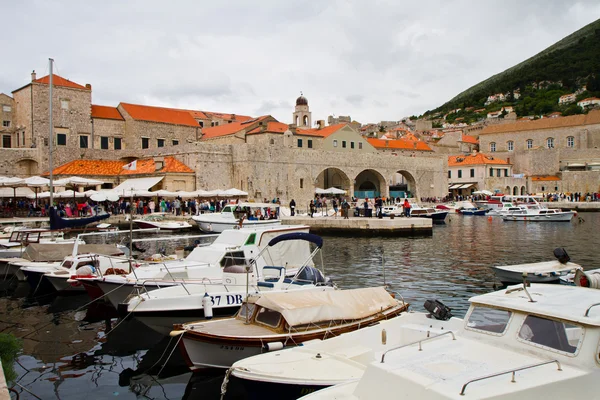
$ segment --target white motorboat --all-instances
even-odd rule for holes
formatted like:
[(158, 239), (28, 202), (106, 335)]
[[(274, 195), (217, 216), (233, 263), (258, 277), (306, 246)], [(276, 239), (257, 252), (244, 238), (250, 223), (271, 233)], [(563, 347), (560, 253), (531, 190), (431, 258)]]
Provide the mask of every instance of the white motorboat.
[(237, 227), (266, 226), (272, 226), (281, 225), (281, 221), (279, 218), (279, 205), (274, 203), (255, 203), (244, 202), (236, 204), (229, 204), (224, 206), (220, 213), (207, 213), (191, 217), (198, 225), (200, 230), (207, 233), (220, 233), (227, 229), (233, 229)]
[(169, 214), (163, 213), (153, 213), (145, 215), (141, 218), (135, 219), (132, 222), (142, 229), (147, 228), (158, 228), (161, 230), (166, 230), (170, 231), (190, 229), (193, 226), (186, 221), (184, 221), (169, 219)]
[(329, 338), (357, 330), (384, 320), (397, 316), (408, 308), (408, 304), (394, 299), (383, 287), (379, 287), (344, 290), (325, 290), (329, 288), (318, 287), (313, 290), (263, 293), (259, 296), (249, 296), (244, 302), (235, 317), (206, 321), (194, 322), (175, 327), (170, 336), (184, 335), (181, 340), (187, 356), (188, 364), (192, 370), (209, 367), (218, 368), (228, 368), (235, 362), (247, 357), (270, 351), (297, 346), (312, 340)]
[[(129, 297), (137, 286), (144, 292), (176, 285), (180, 283), (201, 283), (206, 282), (221, 283), (223, 268), (235, 265), (245, 265), (267, 246), (268, 242), (276, 236), (287, 233), (300, 232), (309, 233), (309, 226), (297, 226), (257, 227), (225, 230), (209, 245), (195, 247), (191, 253), (184, 259), (163, 262), (147, 263), (140, 263), (136, 260), (134, 270), (127, 275), (111, 275), (88, 279), (84, 278), (80, 280), (92, 298), (105, 296), (115, 308)], [(287, 271), (292, 274), (297, 271)]]
[[(147, 292), (140, 286), (138, 295), (132, 295), (125, 303), (120, 305), (121, 313), (127, 312), (151, 328), (163, 334), (169, 334), (174, 325), (203, 319), (205, 315), (205, 306), (210, 305), (210, 312), (215, 316), (221, 317), (235, 315), (247, 295), (274, 291), (305, 290), (320, 286), (330, 285), (320, 270), (314, 267), (313, 259), (322, 247), (322, 238), (312, 234), (299, 232), (279, 235), (270, 240), (265, 248), (250, 262), (243, 265), (232, 263), (220, 268), (220, 283), (213, 283), (208, 277), (203, 283), (191, 284), (183, 284)], [(297, 271), (291, 278), (288, 273), (289, 269)], [(315, 244), (315, 249), (311, 250), (310, 243)]]
[(519, 221), (542, 222), (570, 222), (576, 214), (574, 211), (564, 211), (557, 209), (539, 209), (539, 210), (528, 208), (530, 209), (521, 209), (502, 216), (503, 221)]
[(75, 238), (65, 239), (62, 232), (58, 232), (54, 237), (46, 235), (46, 232), (41, 230), (18, 230), (12, 232), (10, 238), (0, 240), (0, 258), (18, 258), (22, 256), (25, 249), (28, 245), (33, 243), (56, 244), (73, 244), (77, 242), (81, 244), (86, 244), (83, 240)]
[(511, 286), (507, 289), (473, 297), (463, 325), (460, 329), (424, 335), (413, 342), (392, 347), (378, 354), (377, 360), (369, 363), (359, 379), (315, 392), (301, 398), (306, 400), (327, 399), (384, 399), (400, 397), (414, 399), (541, 399), (553, 400), (598, 398), (597, 380), (600, 376), (598, 345), (600, 341), (600, 291), (576, 286), (533, 284), (527, 288), (522, 285)]
[(491, 267), (499, 280), (504, 284), (518, 283), (523, 282), (524, 277), (528, 282), (543, 283), (554, 283), (559, 282), (560, 278), (569, 274), (575, 273), (575, 271), (583, 268), (578, 264), (570, 262), (570, 258), (564, 249), (558, 248), (553, 251), (557, 260), (543, 262), (503, 266), (495, 266)]
[[(443, 315), (437, 310), (438, 319), (426, 312), (404, 312), (396, 317), (364, 328), (357, 331), (326, 339), (307, 342), (300, 347), (292, 348), (284, 351), (268, 352), (236, 362), (228, 372), (225, 382), (226, 386), (229, 375), (233, 376), (243, 384), (247, 393), (258, 398), (267, 393), (277, 393), (280, 399), (294, 399), (323, 388), (352, 381), (361, 378), (369, 363), (379, 361), (382, 352), (426, 338), (461, 329), (464, 320), (452, 317), (450, 312)], [(450, 311), (442, 304), (435, 301), (428, 301), (425, 305), (433, 305), (427, 309)]]

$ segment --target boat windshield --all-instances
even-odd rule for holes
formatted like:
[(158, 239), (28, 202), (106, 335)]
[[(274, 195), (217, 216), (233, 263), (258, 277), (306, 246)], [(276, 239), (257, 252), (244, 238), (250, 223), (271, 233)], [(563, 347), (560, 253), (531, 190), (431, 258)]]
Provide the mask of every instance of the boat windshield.
[(245, 320), (247, 317), (251, 317), (253, 313), (255, 308), (255, 304), (245, 302), (240, 308), (236, 318)]
[(535, 346), (540, 346), (572, 354), (576, 352), (583, 337), (584, 331), (583, 327), (563, 322), (531, 315), (527, 315), (519, 331), (519, 339)]
[(512, 314), (510, 311), (480, 306), (475, 306), (472, 310), (467, 321), (466, 326), (467, 329), (482, 331), (489, 333), (502, 335), (506, 330)]
[(259, 323), (270, 327), (275, 328), (279, 325), (282, 317), (280, 313), (266, 308), (261, 308), (258, 313), (255, 320)]

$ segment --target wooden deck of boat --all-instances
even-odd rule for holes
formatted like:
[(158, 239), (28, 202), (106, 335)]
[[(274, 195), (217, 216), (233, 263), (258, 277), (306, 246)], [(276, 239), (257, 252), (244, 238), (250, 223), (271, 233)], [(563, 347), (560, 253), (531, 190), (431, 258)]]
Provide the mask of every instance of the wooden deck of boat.
[(296, 216), (292, 217), (282, 217), (282, 224), (293, 225), (301, 224), (310, 226), (310, 231), (314, 233), (321, 233), (352, 236), (432, 236), (432, 220), (428, 218), (418, 218), (414, 217), (408, 218), (395, 218), (383, 217), (385, 218), (352, 217), (345, 219), (341, 217), (319, 217), (311, 218), (307, 216)]
[(273, 335), (275, 332), (265, 327), (254, 324), (246, 324), (242, 320), (231, 318), (221, 320), (212, 322), (202, 322), (197, 324), (198, 327), (193, 330), (196, 332), (200, 332), (207, 333), (218, 336), (237, 337), (261, 337)]

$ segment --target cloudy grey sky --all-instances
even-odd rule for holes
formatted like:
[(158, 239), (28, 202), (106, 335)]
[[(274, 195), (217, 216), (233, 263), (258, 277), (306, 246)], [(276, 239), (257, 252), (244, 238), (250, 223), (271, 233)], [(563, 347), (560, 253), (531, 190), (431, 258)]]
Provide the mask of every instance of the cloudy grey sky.
[(90, 83), (93, 87), (93, 104), (114, 105), (125, 102), (257, 115), (269, 114), (289, 124), (295, 99), (302, 90), (308, 99), (314, 120), (325, 119), (329, 114), (348, 115), (362, 123), (396, 119), (437, 107), (461, 91), (529, 57), (600, 17), (600, 2), (596, 0), (506, 0), (502, 1), (308, 0), (212, 0), (116, 0), (90, 1), (32, 0), (12, 1), (2, 0), (4, 34), (0, 38), (3, 57), (0, 75), (0, 92), (8, 93), (30, 81), (30, 71), (35, 69), (39, 77), (48, 74), (47, 58), (52, 56), (56, 62), (56, 73), (81, 84)]

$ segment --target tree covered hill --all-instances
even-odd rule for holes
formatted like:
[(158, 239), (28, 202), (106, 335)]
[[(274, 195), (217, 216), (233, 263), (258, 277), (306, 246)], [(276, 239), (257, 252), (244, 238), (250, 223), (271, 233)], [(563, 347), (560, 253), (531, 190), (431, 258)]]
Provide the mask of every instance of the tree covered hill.
[[(519, 116), (557, 111), (568, 114), (580, 112), (576, 109), (558, 105), (558, 98), (563, 94), (572, 93), (587, 85), (587, 92), (579, 93), (578, 99), (587, 96), (600, 95), (600, 19), (568, 36), (534, 56), (466, 90), (436, 109), (425, 113), (425, 117), (447, 113), (452, 110), (474, 107), (478, 109), (484, 107), (488, 96), (499, 93), (510, 94), (501, 104), (493, 103), (488, 105), (486, 112), (500, 109), (502, 105), (512, 105)], [(469, 115), (463, 112), (461, 116), (467, 121), (477, 119), (477, 115)], [(521, 95), (518, 99), (512, 96), (513, 90)]]

